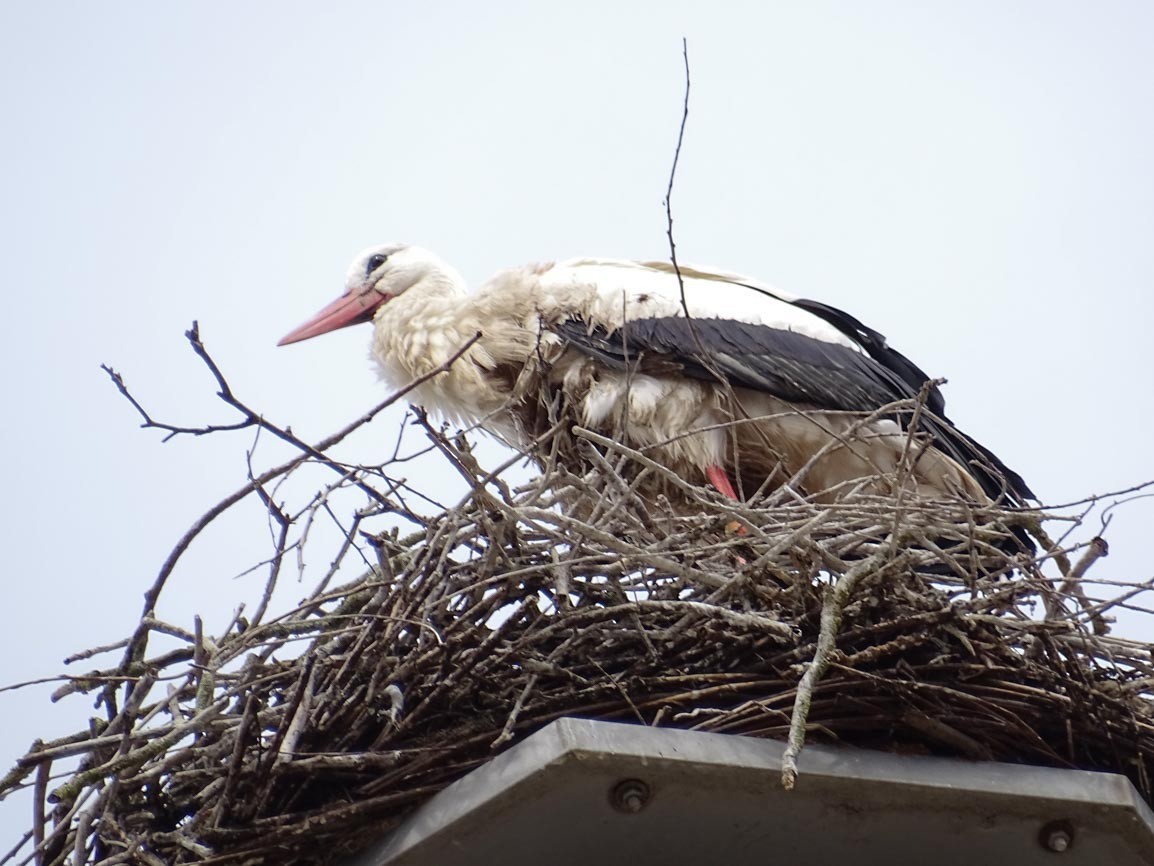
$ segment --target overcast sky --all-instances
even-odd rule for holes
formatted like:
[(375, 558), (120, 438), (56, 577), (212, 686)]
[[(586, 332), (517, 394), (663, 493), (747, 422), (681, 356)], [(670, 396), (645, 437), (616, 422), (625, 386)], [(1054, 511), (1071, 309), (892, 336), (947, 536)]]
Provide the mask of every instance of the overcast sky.
[[(682, 102), (681, 36), (688, 37), (694, 90), (674, 205), (680, 258), (750, 274), (853, 312), (934, 376), (944, 376), (951, 417), (1025, 476), (1044, 501), (1064, 502), (1153, 479), (1154, 255), (1154, 112), (1154, 5), (1143, 2), (876, 2), (622, 3), (253, 3), (7, 3), (0, 5), (0, 234), (7, 313), (0, 320), (7, 398), (0, 435), (7, 460), (3, 529), (6, 625), (0, 637), (0, 683), (56, 675), (68, 653), (125, 636), (139, 617), (141, 595), (174, 542), (197, 516), (244, 481), (249, 435), (161, 443), (108, 384), (98, 364), (112, 363), (157, 414), (185, 423), (229, 419), (181, 335), (194, 318), (238, 395), (309, 440), (330, 432), (383, 396), (366, 356), (369, 331), (360, 328), (279, 350), (275, 340), (339, 292), (350, 257), (369, 243), (401, 239), (434, 249), (477, 283), (502, 266), (581, 255), (660, 259), (667, 254), (662, 203)], [(217, 624), (261, 587), (258, 578), (232, 578), (268, 540), (255, 531), (210, 532), (173, 585), (164, 615), (188, 628), (195, 611)], [(92, 707), (85, 698), (50, 706), (47, 688), (0, 693), (0, 774), (34, 739), (80, 729)], [(1151, 499), (1118, 508), (1097, 576), (1136, 581), (1150, 578)], [(399, 415), (361, 439), (354, 457), (370, 463), (388, 456)], [(25, 801), (0, 804), (0, 844), (30, 825)], [(255, 461), (265, 466), (284, 453), (262, 444)]]

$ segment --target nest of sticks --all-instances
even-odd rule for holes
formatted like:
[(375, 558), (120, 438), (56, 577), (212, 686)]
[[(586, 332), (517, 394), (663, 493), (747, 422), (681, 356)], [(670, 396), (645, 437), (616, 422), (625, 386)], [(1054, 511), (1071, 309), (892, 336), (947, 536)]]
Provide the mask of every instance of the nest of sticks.
[[(1089, 501), (1059, 514), (976, 507), (964, 502), (851, 494), (830, 505), (807, 500), (785, 488), (741, 503), (728, 501), (587, 430), (567, 430), (593, 468), (580, 476), (548, 461), (538, 478), (516, 487), (503, 480), (509, 465), (482, 468), (467, 436), (435, 428), (418, 412), (407, 426), (422, 433), (421, 450), (466, 481), (457, 504), (442, 505), (403, 480), (411, 455), (399, 446), (384, 464), (356, 465), (329, 457), (333, 447), (402, 395), (396, 395), (332, 438), (309, 446), (238, 401), (193, 331), (188, 336), (242, 421), (196, 429), (152, 420), (112, 370), (110, 375), (149, 425), (175, 434), (254, 428), (290, 443), (298, 454), (250, 480), (193, 527), (161, 569), (135, 633), (111, 648), (120, 659), (84, 676), (69, 676), (58, 692), (94, 694), (99, 712), (74, 736), (34, 745), (0, 784), (0, 794), (33, 789), (32, 829), (5, 861), (45, 863), (325, 863), (377, 838), (434, 793), (555, 718), (574, 716), (788, 740), (785, 786), (794, 783), (792, 760), (808, 739), (897, 751), (1122, 772), (1151, 800), (1150, 760), (1154, 760), (1154, 666), (1148, 644), (1108, 634), (1114, 612), (1154, 619), (1137, 601), (1150, 586), (1091, 580), (1086, 569), (1106, 551), (1103, 540), (1069, 541), (1097, 504)], [(250, 494), (262, 500), (278, 540), (253, 603), (217, 634), (157, 618), (157, 601), (180, 556), (204, 527)], [(342, 526), (331, 549), (310, 551), (309, 561), (323, 564), (281, 613), (272, 602), (279, 577), (309, 542), (310, 526), (327, 513)], [(274, 486), (308, 468), (333, 471), (333, 482), (306, 490), (294, 512)], [(638, 497), (639, 479), (662, 473), (681, 501)], [(1043, 553), (1021, 551), (1011, 529), (1029, 531)], [(1055, 542), (1043, 528), (1062, 527)]]

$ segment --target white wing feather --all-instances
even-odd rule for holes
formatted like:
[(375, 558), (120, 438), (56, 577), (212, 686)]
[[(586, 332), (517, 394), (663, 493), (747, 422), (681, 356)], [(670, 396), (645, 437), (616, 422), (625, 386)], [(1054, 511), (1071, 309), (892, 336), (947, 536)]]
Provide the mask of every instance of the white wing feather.
[[(559, 298), (585, 297), (589, 308), (581, 311), (593, 322), (614, 329), (629, 319), (683, 315), (686, 306), (691, 317), (731, 319), (800, 333), (812, 338), (863, 351), (858, 343), (825, 320), (791, 303), (791, 297), (762, 282), (736, 274), (701, 267), (685, 266), (681, 268), (681, 283), (669, 263), (612, 260), (576, 259), (557, 264), (540, 274), (539, 287), (544, 294)], [(682, 283), (686, 304), (682, 303)]]

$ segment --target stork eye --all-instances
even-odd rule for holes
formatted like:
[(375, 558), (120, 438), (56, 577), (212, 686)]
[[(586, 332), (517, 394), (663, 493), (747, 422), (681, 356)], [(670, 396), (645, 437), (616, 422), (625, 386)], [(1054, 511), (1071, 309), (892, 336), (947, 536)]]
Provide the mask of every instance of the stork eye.
[(388, 260), (388, 255), (379, 253), (371, 256), (366, 263), (366, 276), (372, 274), (375, 270), (383, 265)]

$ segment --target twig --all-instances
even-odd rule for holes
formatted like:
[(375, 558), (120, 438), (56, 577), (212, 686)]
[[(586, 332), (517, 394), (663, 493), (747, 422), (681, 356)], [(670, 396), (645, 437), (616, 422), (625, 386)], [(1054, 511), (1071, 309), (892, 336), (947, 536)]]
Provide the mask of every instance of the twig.
[[(299, 466), (311, 456), (320, 454), (339, 443), (416, 388), (448, 370), (481, 336), (477, 333), (442, 364), (405, 386), (345, 427), (314, 445), (305, 447), (306, 453), (301, 455), (264, 472), (215, 505), (196, 520), (176, 544), (162, 565), (156, 579), (145, 593), (143, 617), (151, 617), (160, 593), (178, 562), (190, 545), (215, 519), (266, 483)], [(134, 660), (143, 654), (148, 628), (142, 627), (137, 629), (128, 643), (121, 668), (128, 669)], [(195, 322), (192, 333), (199, 337)], [(294, 443), (299, 441), (292, 437)]]
[(1091, 541), (1083, 555), (1070, 571), (1061, 585), (1059, 592), (1072, 594), (1089, 616), (1095, 635), (1104, 635), (1108, 633), (1109, 627), (1101, 612), (1097, 610), (1085, 594), (1081, 580), (1090, 567), (1099, 559), (1108, 555), (1109, 549), (1107, 542), (1099, 536), (1095, 536)]
[(682, 309), (687, 319), (691, 318), (686, 298), (684, 282), (676, 254), (676, 245), (673, 232), (672, 197), (688, 117), (691, 80), (688, 56), (687, 39), (683, 38), (682, 43), (685, 74), (685, 82), (681, 120), (664, 202), (666, 214), (666, 230), (671, 262), (679, 284)]
[(202, 730), (222, 713), (223, 707), (218, 704), (208, 708), (187, 722), (174, 726), (168, 733), (99, 766), (78, 773), (65, 784), (55, 789), (49, 799), (56, 802), (72, 802), (85, 786), (101, 781), (126, 770), (140, 767), (149, 759), (162, 753), (188, 735)]
[(818, 642), (813, 656), (798, 686), (789, 729), (788, 744), (782, 759), (782, 785), (787, 790), (793, 790), (798, 776), (797, 759), (804, 745), (806, 726), (812, 703), (814, 690), (829, 665), (846, 606), (859, 580), (874, 573), (891, 562), (896, 542), (891, 535), (873, 555), (849, 569), (833, 584), (826, 587), (823, 595)]

